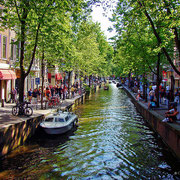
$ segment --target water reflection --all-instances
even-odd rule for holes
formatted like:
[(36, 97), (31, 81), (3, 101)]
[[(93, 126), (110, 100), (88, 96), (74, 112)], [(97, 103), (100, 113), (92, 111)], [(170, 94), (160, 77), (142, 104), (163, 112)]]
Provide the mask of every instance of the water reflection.
[(150, 129), (144, 120), (136, 110), (136, 109), (124, 91), (119, 89), (112, 85), (109, 91), (102, 90), (96, 94), (83, 105), (78, 106), (74, 110), (79, 116), (79, 126), (66, 134), (58, 136), (48, 136), (40, 130), (34, 137), (23, 146), (11, 153), (8, 157), (1, 161), (1, 169), (0, 178), (5, 177), (37, 179), (111, 179), (179, 179), (175, 174), (180, 171), (178, 162), (173, 157), (156, 134)]

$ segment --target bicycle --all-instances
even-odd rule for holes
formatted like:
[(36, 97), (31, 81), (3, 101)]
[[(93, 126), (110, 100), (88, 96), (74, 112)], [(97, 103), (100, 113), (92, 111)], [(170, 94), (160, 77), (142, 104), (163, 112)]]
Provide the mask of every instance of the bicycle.
[(12, 109), (12, 113), (14, 116), (23, 115), (28, 116), (28, 117), (32, 115), (33, 113), (33, 109), (27, 105), (31, 104), (29, 103), (31, 102), (24, 102), (22, 103), (20, 102), (15, 105), (17, 106), (13, 106)]

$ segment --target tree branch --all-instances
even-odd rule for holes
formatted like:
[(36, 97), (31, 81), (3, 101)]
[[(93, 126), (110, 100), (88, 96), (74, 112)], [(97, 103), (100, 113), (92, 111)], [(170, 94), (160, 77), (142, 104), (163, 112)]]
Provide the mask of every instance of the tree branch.
[(32, 65), (34, 61), (36, 49), (37, 45), (39, 32), (40, 28), (40, 22), (39, 22), (36, 32), (35, 42), (33, 51), (32, 56), (29, 67), (26, 73), (25, 72), (25, 77), (27, 77), (30, 72)]
[(16, 0), (14, 0), (14, 2), (16, 9), (19, 20), (21, 23), (21, 18), (19, 12)]
[[(178, 50), (179, 54), (179, 58), (180, 58), (180, 40), (178, 35), (178, 31), (176, 27), (175, 27), (171, 29), (175, 30), (174, 31), (175, 39), (176, 46)], [(180, 59), (179, 59), (179, 60), (180, 60)]]
[[(172, 28), (174, 33), (175, 38), (173, 39), (175, 39), (175, 43), (179, 53), (179, 59), (180, 57), (180, 41), (177, 28), (175, 27)], [(167, 14), (170, 15), (172, 14), (170, 10), (168, 2), (165, 0), (163, 0), (165, 5), (165, 7), (167, 10)], [(172, 19), (171, 16), (170, 19)]]
[[(161, 39), (159, 35), (156, 30), (155, 26), (152, 20), (147, 11), (140, 1), (138, 0), (138, 2), (141, 8), (145, 9), (144, 10), (145, 15), (149, 21), (152, 27), (154, 35), (155, 35), (157, 39), (159, 44), (161, 45), (162, 43)], [(180, 72), (175, 66), (171, 59), (171, 58), (168, 53), (166, 49), (167, 48), (162, 47), (162, 49), (167, 59), (174, 70), (179, 76), (180, 74)]]
[(50, 4), (48, 4), (45, 10), (44, 11), (44, 12), (41, 18), (39, 18), (39, 23), (37, 27), (35, 41), (34, 47), (33, 51), (32, 56), (29, 67), (26, 73), (25, 72), (25, 77), (29, 75), (27, 74), (29, 74), (35, 58), (35, 56), (37, 45), (39, 33), (41, 23), (40, 19), (41, 20), (44, 18), (46, 11)]
[(147, 59), (146, 62), (150, 70), (153, 74), (157, 75), (158, 74), (154, 71), (153, 70), (149, 64)]

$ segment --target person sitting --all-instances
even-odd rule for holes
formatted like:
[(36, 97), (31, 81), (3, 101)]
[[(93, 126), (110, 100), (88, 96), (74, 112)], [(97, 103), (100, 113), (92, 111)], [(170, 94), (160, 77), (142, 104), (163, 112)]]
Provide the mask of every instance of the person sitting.
[(165, 113), (165, 115), (168, 120), (168, 122), (171, 122), (172, 123), (177, 121), (177, 116), (179, 113), (176, 106), (174, 105), (172, 105), (172, 108), (168, 111)]
[(151, 87), (149, 94), (150, 101), (153, 101), (155, 96), (155, 92)]
[(141, 97), (141, 92), (139, 88), (138, 90), (138, 94), (137, 92), (136, 100), (139, 101)]
[(155, 108), (156, 106), (156, 102), (154, 98), (153, 100), (151, 100), (148, 104), (148, 109)]

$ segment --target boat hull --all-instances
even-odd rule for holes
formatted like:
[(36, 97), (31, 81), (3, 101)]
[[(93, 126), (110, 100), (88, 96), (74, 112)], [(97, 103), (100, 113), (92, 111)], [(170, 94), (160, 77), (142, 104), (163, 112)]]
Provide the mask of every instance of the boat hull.
[(53, 123), (51, 124), (42, 122), (40, 125), (41, 128), (48, 134), (54, 135), (57, 134), (63, 134), (72, 129), (74, 125), (78, 122), (78, 118), (75, 114), (75, 116), (71, 118), (71, 119), (67, 124), (61, 125), (61, 122), (59, 126), (58, 123)]
[(75, 122), (74, 121), (68, 125), (64, 127), (49, 128), (43, 127), (44, 131), (48, 134), (53, 134), (51, 135), (56, 134), (63, 134), (70, 130), (71, 130), (74, 125)]

